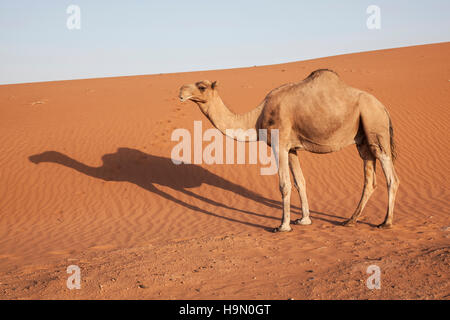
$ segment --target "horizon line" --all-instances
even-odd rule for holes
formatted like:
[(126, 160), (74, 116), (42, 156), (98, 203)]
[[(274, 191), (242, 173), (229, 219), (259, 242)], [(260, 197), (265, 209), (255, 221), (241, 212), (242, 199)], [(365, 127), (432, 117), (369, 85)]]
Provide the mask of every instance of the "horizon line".
[(229, 70), (235, 70), (259, 67), (279, 66), (283, 65), (322, 59), (340, 56), (381, 51), (400, 49), (405, 48), (440, 44), (449, 43), (450, 41), (442, 41), (438, 42), (425, 43), (410, 45), (403, 45), (396, 47), (391, 47), (379, 49), (349, 52), (326, 56), (320, 56), (312, 58), (268, 64), (248, 66), (241, 66), (225, 68), (216, 68), (196, 70), (191, 70), (172, 72), (147, 73), (141, 74), (128, 74), (105, 76), (81, 78), (60, 79), (50, 80), (22, 82), (0, 83), (0, 87), (17, 85), (38, 84), (58, 82), (90, 80), (122, 78), (129, 77), (139, 77), (163, 75), (169, 75), (191, 73), (209, 72)]

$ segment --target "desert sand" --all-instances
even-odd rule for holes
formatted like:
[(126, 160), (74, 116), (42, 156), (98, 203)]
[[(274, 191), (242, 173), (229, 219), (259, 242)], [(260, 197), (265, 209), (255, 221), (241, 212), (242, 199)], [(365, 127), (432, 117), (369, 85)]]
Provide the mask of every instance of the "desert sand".
[[(449, 125), (450, 115), (450, 45), (443, 43), (343, 55), (278, 65), (200, 72), (51, 82), (0, 86), (0, 299), (383, 299), (450, 299), (450, 257)], [(396, 203), (393, 229), (383, 230), (374, 227), (384, 219), (387, 202), (385, 179), (377, 163), (377, 187), (359, 222), (353, 229), (340, 224), (352, 214), (359, 200), (363, 184), (363, 165), (354, 146), (326, 155), (299, 152), (299, 159), (306, 179), (312, 222), (311, 226), (293, 226), (293, 232), (274, 234), (268, 230), (279, 225), (282, 212), (277, 175), (261, 176), (258, 165), (173, 165), (170, 156), (174, 144), (170, 135), (176, 127), (192, 130), (195, 119), (202, 121), (204, 130), (213, 126), (193, 103), (179, 103), (178, 92), (181, 85), (204, 79), (218, 80), (221, 97), (234, 112), (242, 113), (254, 108), (270, 90), (284, 83), (300, 81), (318, 68), (332, 68), (348, 84), (373, 94), (387, 107), (392, 118), (398, 150), (396, 169), (401, 182)], [(366, 268), (375, 264), (381, 269), (381, 290), (368, 290)], [(69, 290), (66, 285), (68, 265), (78, 265), (81, 270), (81, 289)], [(292, 192), (292, 220), (301, 216), (298, 194)]]

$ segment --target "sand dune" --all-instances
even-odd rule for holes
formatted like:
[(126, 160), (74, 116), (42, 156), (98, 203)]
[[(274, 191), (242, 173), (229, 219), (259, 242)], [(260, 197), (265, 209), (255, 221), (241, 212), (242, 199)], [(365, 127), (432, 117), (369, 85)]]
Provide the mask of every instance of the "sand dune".
[[(450, 43), (435, 44), (344, 55), (279, 65), (203, 72), (38, 83), (0, 86), (0, 297), (4, 299), (21, 298), (156, 298), (160, 299), (203, 298), (294, 299), (339, 298), (449, 298), (450, 194), (448, 184), (450, 159), (448, 125), (450, 118)], [(203, 79), (218, 80), (222, 98), (234, 112), (242, 113), (255, 107), (272, 88), (287, 82), (300, 81), (317, 68), (332, 68), (350, 85), (372, 93), (387, 106), (393, 121), (399, 155), (396, 166), (401, 183), (397, 199), (393, 230), (380, 230), (373, 227), (384, 219), (387, 201), (384, 176), (378, 165), (378, 187), (368, 204), (360, 223), (354, 228), (343, 228), (339, 223), (351, 215), (359, 199), (363, 182), (362, 163), (354, 146), (328, 155), (300, 153), (299, 157), (307, 183), (307, 191), (313, 219), (312, 226), (296, 226), (290, 234), (272, 234), (266, 229), (278, 226), (281, 218), (281, 205), (276, 176), (261, 176), (257, 165), (174, 165), (169, 157), (175, 143), (169, 138), (176, 127), (192, 130), (194, 120), (202, 120), (204, 129), (213, 127), (193, 103), (181, 104), (177, 98), (180, 85)], [(382, 271), (382, 290), (368, 290), (366, 268), (372, 264), (378, 264)], [(72, 263), (82, 269), (82, 290), (68, 290), (66, 269)], [(299, 198), (293, 192), (294, 218), (299, 215)]]

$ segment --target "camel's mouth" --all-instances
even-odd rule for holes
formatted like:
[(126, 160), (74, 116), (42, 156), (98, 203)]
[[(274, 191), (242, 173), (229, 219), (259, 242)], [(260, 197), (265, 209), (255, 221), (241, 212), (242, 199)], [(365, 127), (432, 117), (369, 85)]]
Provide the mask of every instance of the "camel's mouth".
[(186, 97), (181, 96), (179, 97), (181, 102), (184, 102), (192, 98), (194, 96), (190, 96)]
[(190, 100), (191, 101), (201, 103), (206, 103), (206, 100), (196, 97), (191, 95), (191, 96), (186, 97), (180, 96), (180, 101), (183, 102)]

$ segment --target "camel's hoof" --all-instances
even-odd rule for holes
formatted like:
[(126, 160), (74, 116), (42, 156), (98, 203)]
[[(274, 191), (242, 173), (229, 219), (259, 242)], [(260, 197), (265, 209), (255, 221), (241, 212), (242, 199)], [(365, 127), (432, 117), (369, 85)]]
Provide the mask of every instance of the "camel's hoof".
[(308, 217), (309, 218), (304, 218), (295, 220), (293, 223), (293, 224), (298, 225), (311, 225), (312, 223), (311, 219)]
[(346, 227), (351, 227), (355, 226), (356, 222), (350, 219), (348, 220), (343, 222), (342, 225)]
[(274, 233), (283, 232), (291, 232), (292, 230), (293, 229), (289, 226), (290, 227), (286, 227), (280, 226), (281, 227), (274, 228), (273, 231)]
[(389, 224), (383, 223), (379, 225), (378, 224), (377, 228), (382, 229), (390, 229), (392, 228), (392, 224)]

